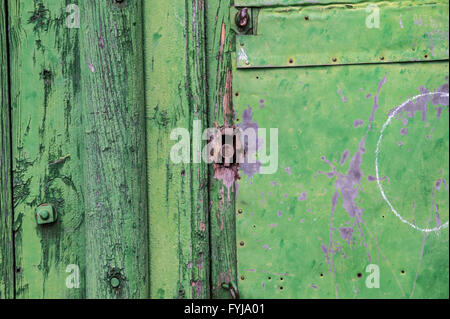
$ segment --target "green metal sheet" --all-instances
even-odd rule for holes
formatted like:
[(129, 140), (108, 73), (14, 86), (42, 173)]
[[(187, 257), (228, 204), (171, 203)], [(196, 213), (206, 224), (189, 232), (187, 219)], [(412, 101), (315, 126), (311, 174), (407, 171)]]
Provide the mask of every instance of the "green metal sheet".
[[(278, 172), (271, 175), (257, 174), (251, 177), (242, 173), (237, 201), (237, 232), (239, 287), (242, 298), (449, 298), (449, 292), (449, 194), (449, 151), (448, 62), (378, 65), (380, 64), (324, 67), (236, 70), (233, 85), (235, 92), (234, 102), (241, 123), (256, 123), (259, 128), (279, 128)], [(400, 109), (384, 131), (378, 155), (379, 181), (387, 199), (400, 217), (396, 216), (382, 195), (376, 177), (376, 151), (383, 126), (395, 109), (409, 99), (420, 94), (425, 95)], [(368, 288), (366, 266), (376, 264), (380, 271), (380, 288)], [(268, 144), (272, 136), (257, 136)], [(432, 93), (437, 91), (447, 92), (446, 97)]]
[[(357, 3), (361, 3), (380, 2), (376, 0), (235, 0), (235, 7), (265, 7), (272, 6), (270, 7), (281, 6), (299, 6), (316, 5), (320, 5), (336, 3), (350, 4)], [(418, 2), (422, 0), (420, 0), (414, 0)]]
[(265, 8), (260, 10), (257, 20), (256, 35), (238, 35), (236, 46), (238, 68), (299, 66), (372, 63), (383, 63), (438, 60), (449, 59), (448, 20), (448, 2), (437, 3), (415, 2), (407, 1), (403, 2), (379, 2), (379, 25), (371, 20), (366, 25), (366, 20), (370, 13), (366, 12), (367, 3), (350, 6), (340, 5), (276, 8)]

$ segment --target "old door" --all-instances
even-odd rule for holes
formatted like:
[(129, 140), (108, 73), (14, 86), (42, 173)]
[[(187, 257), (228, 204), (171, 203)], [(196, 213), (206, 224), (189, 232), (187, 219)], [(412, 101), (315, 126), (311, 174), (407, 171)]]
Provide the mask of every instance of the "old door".
[[(300, 5), (298, 1), (237, 0), (237, 23), (244, 19), (235, 43), (235, 64), (233, 70), (233, 98), (239, 124), (267, 129), (265, 135), (258, 135), (259, 156), (277, 151), (278, 171), (270, 172), (270, 161), (261, 164), (259, 172), (242, 170), (237, 199), (237, 259), (240, 295), (248, 298), (448, 298), (449, 235), (448, 231), (449, 199), (448, 19), (448, 1), (428, 2), (419, 1), (358, 3), (361, 1), (318, 1), (314, 4)], [(269, 128), (278, 128), (278, 148), (270, 149), (271, 141), (277, 137)], [(270, 154), (269, 158), (276, 162), (276, 155)]]
[[(231, 298), (311, 298), (448, 297), (448, 56), (448, 1), (359, 1), (235, 0), (213, 0), (131, 1), (1, 0), (0, 11), (0, 298)], [(259, 129), (253, 154), (245, 140), (242, 145), (256, 162), (239, 165), (239, 181), (219, 165), (198, 162), (176, 163), (171, 160), (172, 133), (180, 128), (192, 133), (196, 127), (233, 127)]]

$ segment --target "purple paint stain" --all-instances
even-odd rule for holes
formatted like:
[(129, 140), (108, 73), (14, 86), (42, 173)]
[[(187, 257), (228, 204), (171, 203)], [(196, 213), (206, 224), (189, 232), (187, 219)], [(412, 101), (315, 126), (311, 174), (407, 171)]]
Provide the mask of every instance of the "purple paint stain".
[(262, 247), (266, 250), (268, 250), (266, 251), (270, 250), (270, 247), (267, 245), (263, 245)]
[[(361, 181), (364, 175), (361, 167), (363, 155), (366, 153), (365, 146), (367, 135), (371, 128), (374, 120), (375, 112), (379, 107), (379, 97), (382, 87), (387, 81), (386, 76), (379, 82), (377, 93), (374, 97), (374, 102), (371, 114), (369, 118), (369, 124), (367, 132), (358, 145), (358, 149), (350, 161), (349, 168), (346, 175), (337, 172), (336, 167), (322, 157), (322, 160), (327, 162), (332, 168), (332, 171), (326, 175), (330, 178), (337, 175), (335, 194), (332, 199), (332, 208), (330, 228), (330, 248), (328, 249), (322, 243), (322, 250), (326, 256), (327, 262), (334, 273), (334, 263), (330, 258), (329, 254), (333, 245), (333, 237), (332, 235), (334, 230), (332, 221), (339, 196), (339, 190), (342, 198), (342, 205), (344, 209), (351, 218), (354, 218), (365, 246), (369, 261), (371, 263), (371, 256), (368, 249), (361, 223), (363, 223), (362, 216), (363, 210), (356, 204), (356, 200), (359, 195)], [(341, 237), (350, 238), (350, 228), (340, 228)], [(351, 236), (353, 236), (353, 228), (351, 231)], [(334, 252), (332, 255), (334, 261)], [(336, 287), (336, 295), (337, 293), (337, 285)], [(320, 172), (318, 173), (325, 174)]]
[(291, 168), (290, 167), (286, 167), (285, 170), (286, 174), (287, 172), (288, 174), (289, 175), (293, 174), (291, 172)]
[(278, 217), (281, 217), (282, 216), (282, 212), (279, 210), (277, 213)]
[[(368, 177), (368, 181), (371, 182), (377, 181), (378, 179), (374, 176), (369, 175)], [(384, 176), (378, 180), (383, 181), (387, 179), (389, 183), (389, 178), (388, 180), (386, 176)]]
[[(246, 153), (246, 157), (243, 163), (240, 164), (240, 168), (243, 172), (245, 174), (250, 178), (254, 175), (260, 172), (261, 163), (259, 161), (255, 161), (255, 163), (249, 163), (248, 159), (252, 157), (257, 150), (262, 146), (263, 140), (257, 137), (255, 142), (248, 139), (244, 143), (244, 150)], [(250, 106), (245, 110), (243, 112), (242, 123), (237, 126), (244, 131), (248, 129), (253, 129), (256, 133), (258, 130), (258, 124), (252, 120), (252, 110)]]
[(314, 289), (318, 289), (318, 286), (314, 284), (311, 284), (311, 287)]
[(440, 119), (438, 118), (440, 118), (442, 114), (442, 109), (443, 111), (442, 107), (438, 107), (436, 110), (436, 118)]
[(421, 18), (420, 18), (416, 20), (415, 19), (414, 24), (421, 26), (422, 26), (423, 22)]
[(364, 121), (357, 119), (359, 120), (355, 120), (353, 124), (355, 128), (362, 126), (364, 123)]
[(370, 94), (368, 94), (365, 96), (367, 99), (372, 97), (372, 94), (368, 93)]
[(288, 198), (289, 195), (288, 194), (284, 194), (284, 198)]
[(342, 102), (346, 103), (347, 101), (347, 99), (345, 95), (343, 94), (342, 89), (339, 88), (337, 91), (337, 92), (341, 97)]
[(349, 150), (345, 150), (342, 155), (341, 157), (340, 164), (341, 166), (344, 165), (348, 158), (350, 154), (350, 151)]
[[(431, 100), (431, 103), (436, 106), (440, 105), (449, 106), (449, 97), (448, 95), (438, 94), (434, 94)], [(448, 93), (449, 93), (449, 84), (447, 83), (443, 85), (437, 90), (437, 92)]]
[(358, 150), (351, 160), (349, 170), (347, 171), (347, 175), (338, 174), (338, 178), (336, 184), (341, 191), (343, 202), (343, 207), (352, 218), (359, 218), (362, 214), (362, 210), (355, 204), (355, 200), (358, 195), (359, 189), (355, 186), (359, 185), (363, 176), (363, 173), (361, 169), (362, 157), (365, 152), (364, 146), (366, 138), (364, 137), (359, 145)]
[(349, 227), (343, 227), (339, 229), (340, 234), (341, 238), (349, 244), (353, 241), (353, 228)]
[(435, 220), (436, 220), (437, 228), (440, 228), (442, 224), (440, 216), (436, 211)]
[[(414, 101), (411, 100), (406, 103), (403, 107), (402, 112), (405, 112), (409, 118), (414, 118), (417, 112), (421, 112), (422, 117), (422, 121), (425, 122), (426, 120), (427, 106), (428, 102), (430, 99), (430, 95), (424, 95), (420, 97), (419, 97)], [(425, 86), (420, 86), (419, 90), (421, 94), (426, 94), (431, 92), (424, 87)], [(398, 107), (396, 107), (391, 110), (389, 114), (392, 115), (393, 113), (397, 108)]]
[(273, 227), (273, 228), (278, 226), (278, 224), (269, 224), (269, 227)]
[(298, 197), (298, 201), (305, 201), (307, 198), (307, 194), (306, 192), (302, 192), (302, 194)]
[(99, 41), (99, 45), (101, 49), (104, 49), (105, 45), (103, 36), (100, 36)]
[(440, 192), (441, 188), (442, 180), (440, 179), (439, 178), (436, 182), (435, 187), (438, 192)]
[(408, 132), (407, 128), (403, 128), (400, 130), (400, 134), (403, 136), (405, 136), (409, 133)]
[(377, 93), (374, 97), (374, 103), (371, 116), (370, 115), (369, 122), (370, 124), (368, 130), (370, 130), (372, 123), (374, 118), (375, 112), (379, 107), (379, 95), (381, 91), (382, 86), (387, 82), (387, 79), (385, 75), (384, 78), (380, 81), (378, 86)]
[(447, 192), (449, 192), (449, 188), (447, 184), (445, 179), (442, 179), (442, 182)]

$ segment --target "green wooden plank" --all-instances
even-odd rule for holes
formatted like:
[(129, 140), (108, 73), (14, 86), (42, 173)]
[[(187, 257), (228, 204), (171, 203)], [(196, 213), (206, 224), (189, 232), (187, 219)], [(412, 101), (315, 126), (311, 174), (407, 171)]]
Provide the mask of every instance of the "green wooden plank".
[[(287, 6), (301, 6), (316, 5), (337, 4), (341, 3), (344, 4), (367, 3), (371, 3), (382, 2), (379, 0), (235, 0), (234, 2), (236, 7), (264, 7)], [(412, 0), (418, 2), (423, 0)]]
[(347, 64), (380, 63), (444, 60), (449, 59), (448, 20), (448, 1), (440, 3), (428, 2), (393, 1), (379, 3), (379, 24), (370, 19), (367, 25), (367, 19), (371, 13), (366, 12), (366, 4), (359, 4), (351, 6), (340, 5), (278, 8), (266, 8), (259, 11), (256, 35), (243, 35), (237, 37), (237, 66), (241, 68), (264, 67), (274, 67)]
[(0, 299), (9, 299), (14, 297), (14, 265), (13, 248), (12, 225), (13, 218), (12, 201), (11, 162), (11, 145), (9, 92), (8, 77), (8, 59), (7, 54), (8, 50), (7, 43), (7, 23), (6, 1), (0, 1), (0, 199)]
[(145, 122), (142, 29), (142, 3), (138, 1), (81, 1), (80, 57), (81, 81), (83, 111), (84, 147), (81, 152), (85, 168), (84, 185), (85, 189), (86, 255), (86, 298), (145, 298), (149, 297), (147, 200), (146, 183)]
[[(82, 109), (80, 101), (80, 62), (78, 54), (78, 29), (66, 29), (66, 1), (43, 0), (29, 1), (9, 0), (8, 4), (10, 23), (11, 86), (13, 150), (14, 215), (16, 278), (16, 292), (18, 298), (79, 298), (84, 296), (84, 278), (80, 278), (80, 288), (68, 288), (65, 281), (72, 272), (66, 273), (68, 265), (77, 265), (82, 275), (85, 269), (84, 248), (84, 213), (83, 168), (80, 160), (83, 155), (83, 130), (81, 122)], [(40, 204), (53, 204), (58, 216), (56, 223), (45, 225), (37, 225), (34, 214)]]
[[(208, 81), (209, 127), (213, 127), (226, 125), (231, 126), (234, 120), (232, 88), (232, 65), (231, 54), (234, 41), (234, 34), (231, 29), (230, 16), (230, 1), (209, 1), (206, 9), (207, 15), (207, 31)], [(223, 181), (214, 178), (214, 166), (210, 164), (210, 211), (211, 247), (211, 280), (212, 298), (231, 298), (230, 292), (223, 288), (221, 284), (237, 283), (236, 262), (235, 219), (235, 188), (234, 184), (230, 189), (224, 186)]]
[(154, 0), (144, 2), (145, 32), (145, 56), (147, 127), (148, 180), (150, 235), (151, 298), (206, 298), (210, 297), (209, 278), (209, 254), (208, 187), (207, 168), (205, 164), (174, 164), (170, 158), (171, 147), (177, 142), (169, 140), (172, 130), (176, 128), (183, 128), (192, 133), (193, 120), (199, 120), (205, 129), (207, 120), (206, 88), (204, 84), (206, 73), (205, 66), (204, 1), (175, 0), (170, 3)]
[[(233, 87), (240, 94), (235, 99), (238, 115), (248, 110), (246, 121), (256, 122), (259, 128), (277, 127), (279, 131), (278, 171), (270, 175), (256, 174), (252, 178), (242, 176), (236, 205), (244, 211), (237, 219), (237, 242), (244, 244), (238, 246), (238, 274), (244, 276), (239, 285), (242, 298), (449, 298), (449, 192), (448, 62), (426, 62), (321, 67), (235, 70)], [(447, 96), (429, 95), (415, 100), (395, 116), (385, 131), (379, 154), (380, 183), (397, 212), (414, 227), (397, 218), (381, 195), (376, 179), (375, 153), (383, 125), (395, 108), (413, 97), (428, 92), (445, 92)], [(371, 288), (365, 285), (369, 275), (365, 268), (370, 264), (378, 264), (380, 272), (380, 288)], [(425, 233), (413, 227), (436, 229)], [(273, 136), (258, 136), (268, 143)]]

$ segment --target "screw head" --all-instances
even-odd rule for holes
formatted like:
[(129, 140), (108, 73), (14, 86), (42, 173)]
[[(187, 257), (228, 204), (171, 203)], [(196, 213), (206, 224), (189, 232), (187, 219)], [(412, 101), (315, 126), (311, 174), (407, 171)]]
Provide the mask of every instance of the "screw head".
[(120, 281), (117, 277), (113, 277), (110, 279), (110, 283), (113, 288), (118, 288), (120, 285)]

